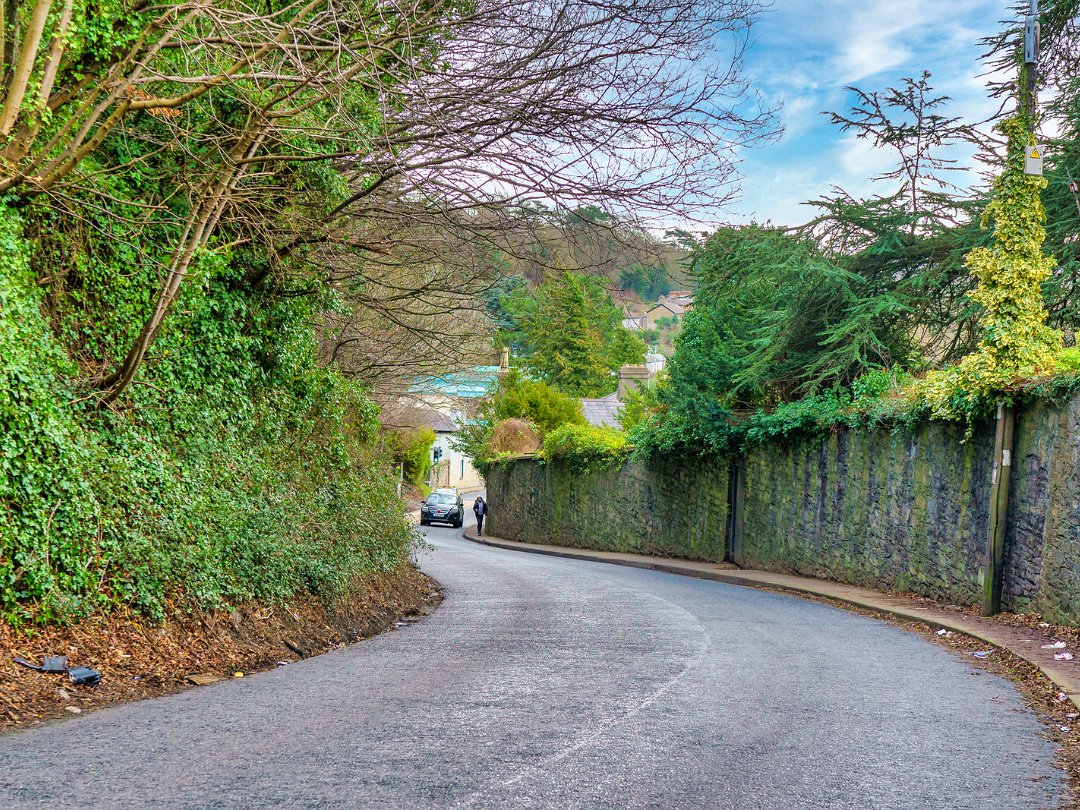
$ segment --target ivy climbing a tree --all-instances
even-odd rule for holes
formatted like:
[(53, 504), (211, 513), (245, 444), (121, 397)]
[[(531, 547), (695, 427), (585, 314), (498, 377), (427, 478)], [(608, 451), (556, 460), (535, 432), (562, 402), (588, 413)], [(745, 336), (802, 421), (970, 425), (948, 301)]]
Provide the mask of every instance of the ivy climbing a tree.
[(1044, 177), (1024, 174), (1025, 150), (1034, 144), (1030, 115), (1022, 111), (1002, 121), (997, 128), (1009, 139), (1005, 170), (994, 182), (993, 197), (983, 217), (984, 228), (992, 223), (994, 238), (990, 246), (971, 249), (965, 263), (978, 284), (969, 297), (985, 309), (980, 321), (981, 337), (977, 350), (954, 366), (931, 373), (915, 387), (917, 394), (925, 399), (933, 416), (948, 419), (962, 418), (969, 419), (1018, 381), (1054, 373), (1062, 345), (1061, 333), (1049, 326), (1041, 286), (1057, 265), (1054, 258), (1043, 255), (1046, 213), (1039, 194), (1047, 185)]

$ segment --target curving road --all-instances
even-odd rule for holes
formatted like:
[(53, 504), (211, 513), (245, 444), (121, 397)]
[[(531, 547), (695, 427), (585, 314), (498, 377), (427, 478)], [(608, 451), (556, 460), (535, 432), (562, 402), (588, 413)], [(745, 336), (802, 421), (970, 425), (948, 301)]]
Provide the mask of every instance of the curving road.
[(0, 807), (46, 804), (91, 807), (390, 807), (953, 808), (1052, 808), (1065, 789), (1040, 725), (1007, 682), (974, 669), (959, 657), (890, 625), (793, 598), (660, 573), (493, 549), (459, 539), (455, 530), (432, 528), (422, 568), (445, 585), (446, 600), (436, 613), (418, 624), (285, 668), (0, 737)]

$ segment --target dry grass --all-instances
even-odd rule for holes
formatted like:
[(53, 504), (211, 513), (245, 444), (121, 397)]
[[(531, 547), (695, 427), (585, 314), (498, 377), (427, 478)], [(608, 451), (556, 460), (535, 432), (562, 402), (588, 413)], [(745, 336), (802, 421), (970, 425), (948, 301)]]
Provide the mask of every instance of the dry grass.
[(542, 442), (535, 428), (528, 422), (522, 419), (512, 418), (498, 423), (494, 428), (489, 447), (492, 456), (496, 456), (501, 453), (507, 453), (517, 455), (538, 452), (542, 446)]

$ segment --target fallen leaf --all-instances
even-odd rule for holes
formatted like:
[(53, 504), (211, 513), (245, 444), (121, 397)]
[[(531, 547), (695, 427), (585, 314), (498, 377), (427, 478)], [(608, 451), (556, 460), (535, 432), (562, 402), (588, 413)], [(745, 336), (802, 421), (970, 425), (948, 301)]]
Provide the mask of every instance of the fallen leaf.
[(187, 676), (188, 681), (196, 685), (205, 686), (222, 680), (222, 677), (209, 673), (201, 673)]

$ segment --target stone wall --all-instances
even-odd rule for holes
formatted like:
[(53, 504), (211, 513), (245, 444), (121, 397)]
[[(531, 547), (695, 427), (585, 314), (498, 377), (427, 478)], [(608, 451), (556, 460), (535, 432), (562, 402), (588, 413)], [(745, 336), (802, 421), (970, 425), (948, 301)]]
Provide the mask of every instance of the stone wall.
[(961, 428), (932, 423), (906, 435), (884, 431), (838, 431), (829, 437), (755, 449), (747, 455), (742, 562), (749, 567), (835, 579), (853, 584), (909, 591), (954, 603), (973, 604), (980, 600), (979, 574), (986, 542), (993, 443), (993, 429), (983, 427), (965, 444)]
[[(933, 422), (904, 433), (885, 430), (838, 431), (824, 439), (788, 441), (752, 450), (746, 457), (741, 562), (748, 567), (793, 572), (877, 588), (910, 591), (955, 604), (979, 603), (988, 524), (994, 426), (981, 424), (966, 443), (959, 427)], [(522, 541), (713, 560), (725, 559), (728, 510), (728, 462), (657, 462), (579, 476), (559, 466), (524, 460), (499, 464), (488, 477), (491, 533)], [(1037, 610), (1051, 620), (1080, 624), (1080, 396), (1060, 406), (1032, 405), (1018, 411), (1007, 516), (1003, 605), (1008, 610)]]
[(1023, 443), (1017, 442), (1015, 455), (1017, 467), (1023, 471), (1024, 488), (1023, 511), (1015, 513), (1011, 504), (1007, 539), (1012, 539), (1012, 557), (1006, 557), (1006, 577), (1022, 578), (1033, 597), (1033, 606), (1051, 620), (1080, 624), (1080, 396), (1060, 408), (1036, 407), (1022, 415)]
[(497, 464), (488, 477), (489, 516), (484, 528), (493, 535), (517, 541), (722, 562), (725, 552), (728, 477), (726, 464), (699, 462), (681, 464), (659, 461), (646, 465), (626, 464), (614, 470), (578, 475), (561, 466), (527, 459)]

